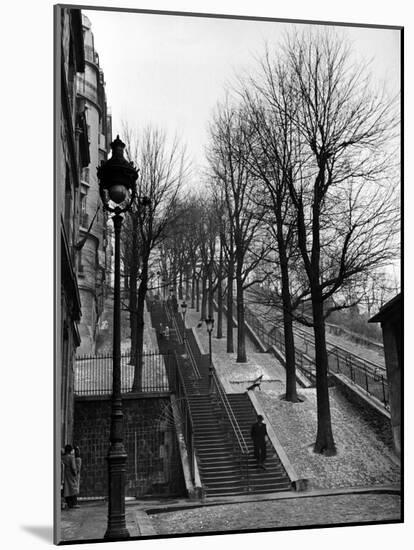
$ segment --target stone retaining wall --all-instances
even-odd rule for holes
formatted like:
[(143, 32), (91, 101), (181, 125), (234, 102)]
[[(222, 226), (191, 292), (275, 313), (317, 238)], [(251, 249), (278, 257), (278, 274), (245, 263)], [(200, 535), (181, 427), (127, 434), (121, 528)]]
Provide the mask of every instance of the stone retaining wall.
[[(124, 425), (124, 442), (128, 456), (127, 463), (126, 496), (175, 495), (185, 495), (185, 489), (174, 424), (169, 397), (146, 397), (128, 396), (123, 399)], [(109, 397), (87, 397), (77, 398), (75, 402), (74, 435), (74, 443), (80, 447), (82, 459), (80, 497), (101, 497), (107, 495), (107, 463), (106, 458), (109, 446), (111, 403)]]

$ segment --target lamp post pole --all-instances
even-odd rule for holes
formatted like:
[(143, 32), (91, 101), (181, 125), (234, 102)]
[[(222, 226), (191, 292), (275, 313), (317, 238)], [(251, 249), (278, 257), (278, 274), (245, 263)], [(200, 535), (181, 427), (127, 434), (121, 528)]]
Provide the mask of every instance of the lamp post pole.
[(185, 317), (186, 315), (187, 305), (185, 301), (183, 301), (181, 305), (183, 322), (183, 343), (185, 347), (186, 341), (186, 332)]
[(120, 235), (123, 219), (120, 214), (116, 214), (113, 218), (115, 237), (114, 282), (114, 304), (113, 327), (113, 386), (111, 408), (110, 446), (107, 457), (108, 465), (108, 523), (105, 539), (124, 539), (130, 537), (126, 526), (125, 511), (125, 484), (127, 455), (123, 440), (123, 415), (121, 395), (120, 333), (121, 325), (120, 290)]
[(113, 325), (113, 383), (111, 403), (110, 445), (107, 456), (108, 470), (108, 522), (104, 538), (108, 540), (121, 540), (129, 538), (129, 532), (126, 526), (125, 509), (125, 497), (126, 465), (127, 455), (123, 440), (123, 415), (121, 393), (121, 328), (120, 277), (120, 236), (123, 219), (122, 214), (130, 209), (136, 194), (135, 184), (139, 172), (124, 157), (125, 144), (118, 137), (111, 143), (112, 157), (98, 167), (99, 189), (104, 209), (114, 214), (112, 218), (114, 226), (115, 247), (114, 270), (114, 302)]
[(212, 353), (212, 347), (211, 338), (214, 325), (214, 318), (210, 317), (208, 317), (205, 321), (206, 324), (209, 337), (209, 392), (213, 394), (213, 374)]

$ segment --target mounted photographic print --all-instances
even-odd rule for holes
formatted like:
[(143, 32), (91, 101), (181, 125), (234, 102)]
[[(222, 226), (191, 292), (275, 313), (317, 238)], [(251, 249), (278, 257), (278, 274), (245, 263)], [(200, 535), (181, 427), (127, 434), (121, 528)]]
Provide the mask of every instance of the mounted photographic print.
[(55, 543), (102, 542), (402, 522), (402, 472), (401, 395), (402, 391), (401, 196), (402, 27), (59, 5), (55, 7), (55, 218), (56, 224)]

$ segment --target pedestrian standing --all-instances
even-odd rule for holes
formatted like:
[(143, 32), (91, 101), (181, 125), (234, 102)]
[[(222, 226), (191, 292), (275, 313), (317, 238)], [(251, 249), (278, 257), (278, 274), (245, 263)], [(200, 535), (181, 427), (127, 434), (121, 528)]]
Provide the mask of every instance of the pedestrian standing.
[(80, 474), (81, 470), (82, 462), (80, 451), (80, 448), (77, 446), (74, 447), (74, 452), (76, 468), (77, 472), (76, 477), (76, 495), (77, 497), (80, 493)]
[(254, 449), (254, 455), (257, 461), (257, 466), (263, 469), (266, 469), (264, 465), (266, 458), (266, 442), (267, 430), (266, 425), (263, 421), (263, 416), (258, 414), (257, 421), (251, 426), (251, 437), (253, 441)]
[(77, 471), (73, 448), (70, 444), (66, 444), (64, 449), (64, 453), (61, 458), (61, 461), (64, 469), (63, 482), (63, 494), (68, 508), (80, 508), (77, 504)]

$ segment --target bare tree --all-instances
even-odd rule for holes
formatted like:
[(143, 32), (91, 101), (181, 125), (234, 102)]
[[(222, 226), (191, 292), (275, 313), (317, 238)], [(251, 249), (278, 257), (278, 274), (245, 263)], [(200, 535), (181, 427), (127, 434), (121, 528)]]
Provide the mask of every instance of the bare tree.
[(137, 198), (130, 213), (133, 228), (137, 233), (138, 248), (131, 247), (130, 265), (135, 265), (137, 256), (140, 264), (139, 285), (136, 293), (130, 291), (130, 300), (128, 305), (131, 319), (131, 334), (132, 354), (135, 364), (133, 391), (140, 391), (142, 381), (142, 362), (144, 327), (144, 307), (146, 295), (148, 290), (150, 257), (155, 248), (161, 245), (167, 234), (169, 229), (176, 221), (178, 196), (188, 169), (185, 159), (185, 153), (175, 138), (170, 144), (164, 131), (149, 126), (143, 130), (141, 134), (126, 127), (124, 131), (129, 156), (139, 168), (139, 174), (137, 182)]
[[(297, 222), (298, 244), (311, 293), (315, 347), (318, 423), (314, 452), (330, 455), (336, 452), (332, 431), (327, 377), (328, 369), (325, 334), (325, 318), (331, 311), (348, 306), (341, 291), (361, 274), (390, 261), (395, 252), (395, 230), (398, 226), (398, 210), (395, 200), (395, 186), (390, 176), (389, 167), (393, 165), (392, 134), (395, 124), (392, 102), (388, 101), (382, 93), (373, 91), (364, 72), (365, 66), (358, 67), (352, 60), (350, 50), (344, 41), (326, 29), (318, 32), (293, 36), (286, 41), (284, 53), (298, 107), (293, 114), (276, 102), (276, 106), (291, 116), (306, 151), (301, 178), (288, 178), (289, 191)], [(278, 76), (276, 72), (271, 75), (277, 80)], [(323, 305), (329, 301), (329, 308)]]
[[(273, 279), (273, 285), (256, 287), (254, 295), (256, 301), (277, 307), (282, 310), (285, 355), (286, 381), (286, 400), (294, 402), (299, 401), (296, 386), (296, 373), (293, 325), (293, 314), (297, 305), (309, 292), (307, 286), (293, 290), (292, 274), (297, 263), (296, 236), (296, 222), (292, 209), (288, 181), (300, 177), (303, 159), (302, 146), (293, 119), (299, 106), (286, 69), (282, 61), (273, 67), (267, 52), (261, 65), (262, 73), (260, 80), (251, 78), (241, 91), (245, 115), (253, 131), (249, 135), (249, 153), (247, 157), (250, 171), (259, 183), (255, 189), (254, 198), (256, 203), (264, 213), (263, 219), (270, 239), (270, 247), (275, 253), (268, 256), (265, 268)], [(281, 284), (275, 285), (275, 274)], [(275, 292), (280, 286), (280, 292)]]
[[(253, 203), (251, 195), (252, 175), (249, 169), (249, 163), (246, 159), (249, 153), (248, 141), (250, 129), (241, 110), (226, 103), (218, 107), (214, 120), (210, 127), (210, 148), (208, 154), (208, 158), (213, 181), (217, 182), (223, 189), (227, 218), (234, 246), (237, 316), (237, 362), (246, 362), (244, 304), (244, 291), (253, 283), (249, 276), (253, 274), (265, 252), (263, 248), (255, 243), (254, 239), (260, 229), (261, 217)], [(232, 311), (228, 311), (228, 315), (232, 315)]]

